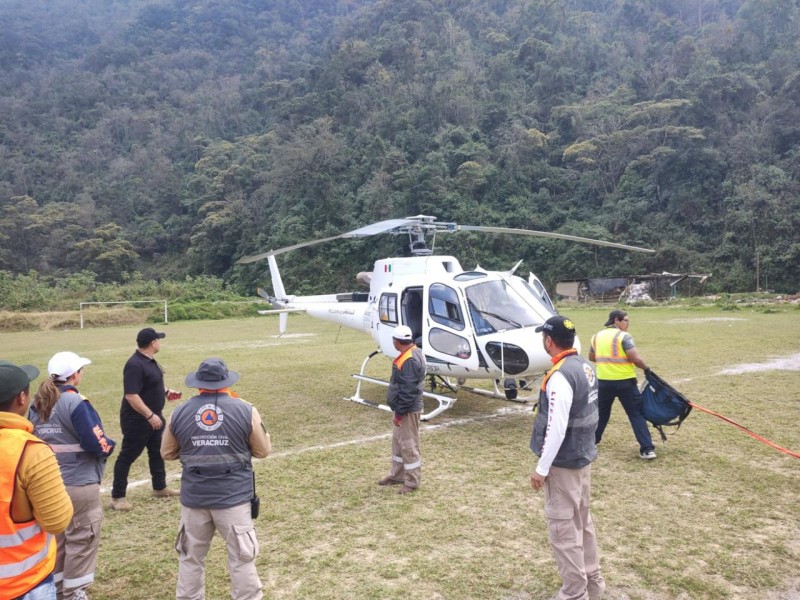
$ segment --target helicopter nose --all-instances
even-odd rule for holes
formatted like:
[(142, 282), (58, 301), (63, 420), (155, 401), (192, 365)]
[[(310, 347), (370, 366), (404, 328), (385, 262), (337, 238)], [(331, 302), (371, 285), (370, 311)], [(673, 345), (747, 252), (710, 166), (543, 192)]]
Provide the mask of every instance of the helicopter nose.
[(491, 341), (486, 344), (486, 353), (496, 366), (509, 375), (516, 375), (524, 372), (530, 367), (530, 360), (525, 350), (519, 346), (514, 344), (496, 341)]

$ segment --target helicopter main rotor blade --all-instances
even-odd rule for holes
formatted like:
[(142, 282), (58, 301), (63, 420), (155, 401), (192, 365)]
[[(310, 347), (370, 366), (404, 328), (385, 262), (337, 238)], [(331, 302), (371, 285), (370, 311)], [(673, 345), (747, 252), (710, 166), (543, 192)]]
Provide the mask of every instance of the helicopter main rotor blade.
[(465, 231), (472, 231), (496, 233), (502, 233), (540, 237), (546, 237), (556, 239), (561, 239), (615, 248), (646, 253), (655, 253), (655, 250), (611, 242), (558, 233), (511, 228), (484, 226), (459, 225), (457, 229)]
[(241, 258), (237, 262), (241, 264), (248, 264), (297, 249), (323, 243), (342, 238), (348, 238), (365, 237), (385, 233), (402, 226), (418, 222), (413, 219), (393, 219), (383, 221), (369, 225), (338, 235), (309, 241)]

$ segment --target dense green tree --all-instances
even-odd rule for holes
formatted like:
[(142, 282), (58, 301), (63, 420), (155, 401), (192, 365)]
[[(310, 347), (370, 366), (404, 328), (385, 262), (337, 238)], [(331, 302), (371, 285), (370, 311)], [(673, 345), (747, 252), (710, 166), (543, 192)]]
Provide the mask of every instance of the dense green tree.
[[(756, 265), (770, 287), (797, 292), (800, 143), (799, 5), (793, 0), (569, 0), (473, 0), (201, 1), (11, 0), (0, 5), (0, 267), (24, 276), (30, 271), (61, 278), (89, 269), (99, 281), (214, 275), (241, 286), (252, 286), (264, 268), (236, 266), (242, 255), (338, 233), (375, 220), (425, 213), (446, 220), (568, 232), (655, 247), (653, 258), (553, 242), (453, 236), (446, 249), (487, 265), (506, 266), (522, 257), (551, 284), (559, 278), (653, 270), (714, 271), (709, 287), (732, 291), (754, 287)], [(351, 273), (369, 267), (364, 255), (402, 251), (404, 245), (394, 240), (339, 241), (338, 251), (307, 250), (286, 259), (286, 276), (307, 292), (352, 285)]]
[(94, 229), (93, 236), (73, 245), (70, 251), (73, 259), (73, 264), (80, 264), (87, 270), (96, 274), (99, 280), (105, 282), (122, 280), (125, 275), (131, 273), (131, 267), (138, 257), (131, 243), (121, 237), (123, 232), (122, 227), (114, 223), (109, 223)]

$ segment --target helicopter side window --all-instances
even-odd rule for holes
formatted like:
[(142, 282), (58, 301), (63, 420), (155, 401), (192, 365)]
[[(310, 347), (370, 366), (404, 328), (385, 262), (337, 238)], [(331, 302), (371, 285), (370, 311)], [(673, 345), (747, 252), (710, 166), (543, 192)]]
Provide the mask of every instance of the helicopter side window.
[(431, 317), (435, 322), (457, 330), (463, 330), (465, 326), (457, 294), (454, 289), (442, 284), (432, 284), (429, 289), (429, 305), (428, 309)]
[(380, 321), (385, 324), (396, 325), (398, 324), (397, 306), (397, 294), (384, 294), (380, 296), (379, 307), (379, 311)]
[(459, 281), (471, 281), (476, 279), (485, 278), (487, 277), (487, 273), (483, 272), (473, 271), (462, 273), (454, 277), (454, 280)]
[(468, 359), (471, 355), (471, 351), (469, 341), (465, 338), (445, 330), (434, 327), (429, 331), (429, 340), (432, 348), (436, 351), (462, 359)]

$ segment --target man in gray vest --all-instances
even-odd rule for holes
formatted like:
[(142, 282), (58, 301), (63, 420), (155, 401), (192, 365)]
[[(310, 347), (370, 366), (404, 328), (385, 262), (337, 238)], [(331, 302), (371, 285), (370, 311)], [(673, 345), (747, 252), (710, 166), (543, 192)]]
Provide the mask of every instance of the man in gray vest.
[(594, 526), (590, 512), (590, 464), (596, 457), (594, 434), (598, 421), (597, 380), (594, 368), (574, 349), (575, 327), (570, 320), (560, 316), (553, 316), (535, 330), (542, 333), (543, 345), (554, 365), (543, 378), (530, 448), (540, 458), (530, 480), (534, 490), (545, 489), (544, 513), (548, 523), (549, 538), (562, 583), (557, 600), (600, 600), (606, 585), (600, 569)]
[(381, 486), (401, 485), (398, 494), (408, 494), (417, 490), (421, 481), (421, 464), (419, 426), (420, 418), (423, 407), (423, 395), (426, 366), (424, 355), (414, 342), (412, 331), (408, 326), (400, 325), (393, 330), (393, 343), (398, 355), (394, 360), (387, 398), (387, 404), (393, 412), (392, 459), (388, 475), (377, 483)]
[(271, 450), (270, 438), (255, 407), (239, 398), (227, 388), (239, 379), (238, 373), (229, 370), (221, 358), (209, 358), (202, 362), (197, 371), (187, 375), (185, 382), (188, 387), (199, 388), (199, 393), (176, 408), (162, 439), (161, 454), (166, 461), (180, 458), (183, 467), (180, 493), (181, 517), (176, 545), (179, 556), (179, 564), (176, 600), (199, 600), (205, 598), (205, 558), (216, 529), (226, 542), (233, 600), (257, 600), (263, 598), (261, 582), (256, 571), (255, 560), (259, 549), (251, 509), (251, 501), (255, 496), (252, 457), (265, 458)]

